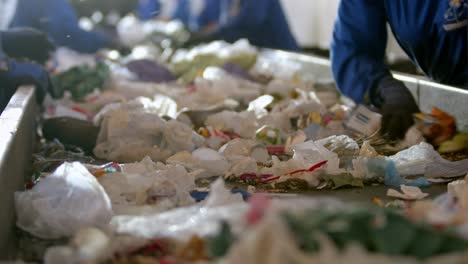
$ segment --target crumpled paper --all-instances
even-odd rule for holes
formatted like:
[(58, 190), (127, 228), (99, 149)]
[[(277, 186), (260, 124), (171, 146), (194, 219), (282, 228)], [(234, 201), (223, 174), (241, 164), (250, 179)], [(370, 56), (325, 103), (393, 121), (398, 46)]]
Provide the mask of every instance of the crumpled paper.
[(400, 174), (404, 176), (415, 175), (423, 175), (427, 178), (448, 177), (456, 177), (464, 175), (468, 172), (468, 159), (454, 162), (451, 162), (442, 158), (438, 152), (434, 150), (433, 146), (427, 143), (423, 142), (418, 144), (389, 157), (395, 164)]
[(51, 174), (43, 179), (31, 190), (15, 193), (15, 203), (17, 218), (17, 226), (40, 238), (49, 239), (54, 239), (71, 236), (80, 229), (86, 227), (105, 227), (110, 221), (113, 214), (110, 198), (96, 179), (83, 165), (78, 162), (71, 163), (65, 162)]

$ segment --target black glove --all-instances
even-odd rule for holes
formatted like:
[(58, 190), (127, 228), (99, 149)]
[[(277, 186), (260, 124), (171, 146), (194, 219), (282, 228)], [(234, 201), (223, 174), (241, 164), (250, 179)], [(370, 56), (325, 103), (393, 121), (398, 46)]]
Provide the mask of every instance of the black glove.
[(411, 93), (401, 81), (396, 80), (390, 76), (382, 78), (378, 86), (375, 95), (377, 97), (375, 101), (379, 102), (377, 106), (379, 107), (383, 116), (382, 121), (382, 133), (383, 135), (387, 134), (391, 139), (403, 139), (407, 131), (414, 123), (413, 114), (420, 111)]
[(37, 62), (42, 64), (48, 60), (50, 52), (54, 50), (54, 46), (45, 34), (41, 32), (34, 29), (28, 28), (18, 28), (2, 32), (1, 35), (2, 44), (4, 52), (9, 56), (15, 58), (26, 58)]
[(42, 102), (46, 94), (53, 90), (53, 85), (50, 80), (48, 72), (44, 69), (41, 65), (33, 63), (24, 63), (12, 61), (8, 61), (8, 70), (6, 74), (6, 86), (8, 86), (10, 90), (16, 90), (16, 88), (22, 85), (34, 85), (36, 88), (36, 97), (39, 103), (43, 103)]

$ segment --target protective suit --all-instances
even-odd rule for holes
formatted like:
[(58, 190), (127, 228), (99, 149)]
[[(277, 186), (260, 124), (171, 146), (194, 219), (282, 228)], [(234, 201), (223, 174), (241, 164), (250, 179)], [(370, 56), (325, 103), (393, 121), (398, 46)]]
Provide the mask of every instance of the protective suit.
[[(196, 19), (195, 15), (193, 14), (193, 10), (194, 0), (171, 0), (174, 2), (172, 3), (165, 2), (164, 7), (159, 0), (139, 0), (138, 9), (138, 15), (141, 20), (148, 20), (160, 16), (164, 16), (163, 11), (168, 11), (162, 9), (169, 9), (169, 19), (174, 20), (179, 20), (190, 29), (194, 29), (197, 28)], [(169, 5), (169, 7), (166, 6)]]
[(137, 10), (138, 17), (142, 20), (149, 20), (158, 16), (161, 10), (161, 4), (159, 0), (139, 0)]
[(468, 2), (464, 0), (384, 0), (380, 1), (366, 0), (347, 0), (341, 2), (335, 27), (331, 47), (332, 70), (338, 86), (343, 93), (358, 102), (362, 102), (366, 98), (382, 110), (384, 130), (389, 130), (390, 134), (401, 137), (412, 122), (412, 113), (419, 111), (411, 95), (401, 82), (394, 80), (384, 61), (387, 38), (386, 23), (388, 23), (399, 44), (410, 58), (428, 77), (437, 82), (451, 85), (462, 86), (468, 86)]
[(297, 50), (299, 49), (295, 39), (291, 31), (279, 0), (206, 0), (206, 4), (204, 9), (198, 19), (198, 23), (201, 27), (212, 24), (218, 24), (217, 29), (208, 36), (212, 39), (222, 39), (231, 42), (235, 41), (241, 38), (247, 38), (252, 44), (263, 47), (287, 50)]
[(9, 24), (9, 28), (22, 27), (31, 27), (37, 29), (46, 33), (56, 46), (65, 46), (77, 51), (85, 53), (92, 53), (111, 44), (111, 40), (106, 36), (97, 32), (82, 30), (78, 24), (78, 19), (72, 7), (67, 0), (16, 0), (16, 5), (15, 12)]

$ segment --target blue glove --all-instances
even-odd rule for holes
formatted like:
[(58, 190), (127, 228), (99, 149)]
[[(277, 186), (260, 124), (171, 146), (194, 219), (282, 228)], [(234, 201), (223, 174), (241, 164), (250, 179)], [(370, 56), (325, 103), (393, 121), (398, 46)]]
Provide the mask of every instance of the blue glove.
[(37, 30), (29, 28), (17, 28), (7, 31), (1, 32), (1, 39), (4, 52), (10, 57), (15, 58), (26, 58), (42, 64), (48, 60), (50, 52), (54, 51), (54, 46), (50, 40), (48, 39), (47, 35)]
[(374, 96), (373, 101), (377, 103), (383, 117), (382, 120), (382, 134), (386, 134), (392, 139), (403, 139), (407, 131), (414, 123), (413, 114), (420, 112), (420, 111), (412, 95), (402, 82), (394, 79), (390, 76), (383, 78), (379, 83)]
[(34, 85), (36, 88), (36, 97), (39, 103), (43, 103), (42, 102), (45, 96), (48, 92), (53, 90), (52, 82), (50, 80), (48, 73), (41, 65), (34, 63), (27, 63), (12, 61), (8, 61), (8, 68), (6, 73), (2, 74), (5, 80), (1, 82), (6, 84), (4, 89), (8, 89), (12, 95), (20, 85)]

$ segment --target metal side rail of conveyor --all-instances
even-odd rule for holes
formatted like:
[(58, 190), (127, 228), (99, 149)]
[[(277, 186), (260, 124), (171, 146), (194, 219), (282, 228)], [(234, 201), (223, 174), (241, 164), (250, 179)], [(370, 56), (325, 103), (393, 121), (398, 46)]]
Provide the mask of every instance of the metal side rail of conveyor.
[[(444, 85), (429, 81), (425, 77), (399, 73), (393, 73), (394, 77), (404, 82), (415, 98), (420, 108), (424, 112), (430, 112), (432, 107), (435, 106), (452, 115), (456, 118), (458, 129), (462, 131), (468, 131), (468, 116), (467, 114), (468, 108), (467, 104), (468, 100), (468, 90), (460, 88)], [(299, 73), (301, 76), (315, 80), (332, 81), (333, 77), (331, 69), (331, 62), (327, 59), (310, 55), (289, 52), (269, 49), (263, 49), (259, 57), (260, 60), (268, 61), (277, 65), (295, 63), (300, 66)]]
[(35, 87), (20, 87), (13, 96), (5, 109), (0, 116), (0, 201), (0, 260), (15, 258), (16, 252), (15, 219), (14, 192), (23, 189), (26, 177), (30, 175), (32, 170), (32, 153), (35, 142), (36, 120), (38, 106), (35, 99)]

